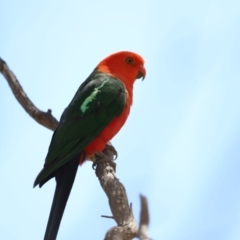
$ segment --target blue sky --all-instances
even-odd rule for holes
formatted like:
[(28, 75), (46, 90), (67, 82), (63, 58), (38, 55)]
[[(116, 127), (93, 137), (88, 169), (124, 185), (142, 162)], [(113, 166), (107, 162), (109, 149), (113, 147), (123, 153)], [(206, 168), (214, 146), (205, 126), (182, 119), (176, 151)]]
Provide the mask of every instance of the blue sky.
[[(7, 62), (18, 78), (31, 100), (42, 110), (52, 109), (54, 115), (58, 118), (73, 96), (78, 87), (90, 73), (100, 60), (109, 54), (121, 50), (130, 50), (141, 54), (146, 62), (147, 76), (144, 82), (137, 81), (134, 90), (134, 103), (130, 117), (122, 130), (112, 141), (119, 154), (117, 162), (117, 175), (125, 185), (137, 219), (139, 219), (139, 193), (146, 195), (149, 201), (151, 222), (149, 232), (151, 238), (158, 240), (203, 240), (240, 240), (240, 234), (240, 96), (239, 92), (240, 86), (240, 1), (172, 1), (151, 0), (111, 1), (60, 1), (0, 0), (0, 56)], [(0, 206), (0, 239), (9, 240), (39, 240), (43, 238), (55, 185), (53, 179), (40, 189), (32, 189), (34, 179), (42, 167), (52, 133), (38, 124), (30, 118), (15, 100), (4, 78), (0, 76), (1, 133), (0, 138), (0, 187), (1, 191)], [(111, 220), (99, 218), (101, 214), (110, 215), (107, 199), (100, 187), (90, 163), (85, 163), (79, 170), (63, 219), (57, 239), (102, 239), (107, 229), (116, 224)]]

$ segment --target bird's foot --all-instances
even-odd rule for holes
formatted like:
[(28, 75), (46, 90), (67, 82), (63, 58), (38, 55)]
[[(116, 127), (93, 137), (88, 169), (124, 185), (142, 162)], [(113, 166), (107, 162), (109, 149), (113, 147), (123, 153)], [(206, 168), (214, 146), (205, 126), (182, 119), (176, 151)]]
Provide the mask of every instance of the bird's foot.
[(112, 157), (114, 161), (115, 160), (118, 158), (118, 154), (116, 150), (112, 144), (110, 143), (112, 142), (108, 142), (105, 147), (103, 151), (103, 153), (107, 154), (107, 155)]
[(96, 154), (96, 160), (97, 161), (93, 162), (92, 167), (95, 171), (96, 169), (96, 168), (99, 163), (108, 162), (109, 164), (114, 170), (116, 173), (116, 163), (114, 161), (115, 159), (111, 157), (110, 157), (104, 153), (103, 152), (99, 152), (97, 153)]

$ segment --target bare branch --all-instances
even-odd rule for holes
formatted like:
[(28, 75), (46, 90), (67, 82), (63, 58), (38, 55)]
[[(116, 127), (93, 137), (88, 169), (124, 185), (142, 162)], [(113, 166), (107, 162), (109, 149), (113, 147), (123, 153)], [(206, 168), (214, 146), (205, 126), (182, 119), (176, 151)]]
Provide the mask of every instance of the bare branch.
[[(141, 195), (141, 206), (140, 225), (138, 230), (137, 224), (132, 211), (132, 204), (129, 205), (126, 191), (123, 185), (116, 177), (115, 172), (116, 164), (113, 162), (117, 156), (117, 152), (110, 142), (106, 146), (102, 153), (99, 153), (91, 159), (96, 162), (96, 174), (99, 179), (101, 185), (109, 200), (109, 203), (113, 216), (104, 216), (102, 217), (113, 218), (118, 225), (108, 230), (105, 236), (104, 240), (131, 240), (137, 236), (141, 240), (149, 240), (147, 233), (149, 221), (149, 214), (148, 212), (147, 199)], [(58, 121), (52, 116), (50, 108), (47, 112), (40, 111), (28, 97), (21, 86), (16, 77), (7, 65), (5, 61), (0, 58), (0, 71), (7, 81), (15, 97), (28, 114), (40, 124), (53, 131), (58, 127)]]
[(115, 171), (115, 165), (112, 161), (116, 152), (112, 145), (107, 145), (102, 154), (96, 156), (97, 167), (96, 170), (96, 174), (99, 179), (101, 185), (107, 196), (109, 200), (109, 204), (113, 215), (113, 217), (116, 222), (118, 226), (112, 228), (108, 230), (105, 236), (104, 240), (130, 240), (137, 236), (138, 232), (137, 224), (132, 211), (132, 206), (128, 204), (128, 200), (125, 188), (121, 182), (116, 178)]
[(58, 122), (56, 118), (52, 116), (52, 114), (50, 109), (46, 112), (40, 111), (27, 96), (22, 87), (18, 81), (16, 77), (10, 69), (4, 60), (0, 58), (0, 71), (3, 75), (7, 81), (14, 95), (17, 100), (29, 115), (40, 124), (44, 126), (49, 129), (54, 131), (58, 125)]

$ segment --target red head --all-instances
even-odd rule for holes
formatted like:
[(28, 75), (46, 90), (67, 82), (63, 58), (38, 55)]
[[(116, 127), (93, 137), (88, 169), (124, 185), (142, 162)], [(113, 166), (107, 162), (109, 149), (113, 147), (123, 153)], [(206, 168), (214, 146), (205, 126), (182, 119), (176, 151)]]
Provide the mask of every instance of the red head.
[(98, 70), (109, 73), (120, 80), (124, 82), (128, 90), (132, 89), (133, 84), (136, 79), (142, 77), (144, 80), (146, 73), (146, 71), (144, 67), (144, 62), (143, 58), (139, 55), (135, 53), (131, 52), (123, 51), (122, 52), (118, 52), (111, 55), (102, 60), (97, 67)]

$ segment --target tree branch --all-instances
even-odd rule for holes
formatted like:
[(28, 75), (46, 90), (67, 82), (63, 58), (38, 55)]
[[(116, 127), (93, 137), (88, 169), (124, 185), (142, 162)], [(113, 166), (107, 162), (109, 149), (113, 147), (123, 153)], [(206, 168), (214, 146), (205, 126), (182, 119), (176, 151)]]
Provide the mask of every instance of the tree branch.
[[(129, 205), (126, 191), (124, 185), (116, 178), (115, 171), (116, 164), (112, 161), (117, 157), (117, 152), (110, 142), (106, 146), (102, 153), (98, 153), (92, 160), (96, 160), (96, 174), (99, 179), (101, 185), (109, 200), (109, 205), (113, 215), (113, 217), (107, 217), (116, 220), (117, 226), (108, 230), (105, 236), (104, 240), (130, 240), (137, 237), (141, 240), (150, 240), (147, 236), (147, 232), (149, 221), (149, 216), (147, 203), (147, 199), (140, 195), (141, 203), (140, 225), (138, 230), (137, 224), (132, 211), (132, 204)], [(0, 71), (7, 81), (16, 99), (30, 116), (41, 125), (53, 131), (57, 128), (58, 122), (56, 118), (52, 116), (50, 108), (47, 112), (40, 111), (27, 96), (17, 79), (4, 60), (0, 58)]]
[(113, 162), (116, 151), (113, 146), (109, 144), (105, 148), (103, 152), (99, 154), (96, 154), (96, 174), (99, 180), (101, 185), (107, 196), (109, 200), (109, 205), (113, 215), (113, 217), (107, 217), (112, 218), (116, 221), (117, 225), (116, 227), (113, 227), (107, 231), (104, 240), (131, 240), (136, 237), (139, 237), (140, 240), (150, 240), (147, 236), (147, 232), (149, 221), (149, 215), (148, 210), (147, 199), (141, 195), (141, 209), (139, 230), (138, 231), (137, 223), (133, 215), (132, 208), (132, 204), (129, 205), (128, 200), (127, 194), (124, 185), (117, 178), (115, 169), (117, 165)]
[(99, 180), (101, 185), (107, 196), (109, 200), (109, 205), (113, 215), (113, 217), (116, 222), (118, 226), (112, 228), (108, 230), (105, 236), (104, 240), (130, 240), (137, 236), (138, 230), (137, 224), (132, 211), (132, 206), (128, 204), (128, 200), (125, 188), (121, 182), (116, 178), (115, 171), (116, 164), (113, 161), (115, 154), (115, 150), (112, 145), (107, 145), (102, 154), (96, 154), (96, 163), (97, 165), (96, 170), (96, 174)]
[(52, 116), (51, 110), (49, 108), (47, 112), (40, 111), (27, 96), (19, 82), (4, 60), (0, 58), (0, 71), (3, 75), (7, 81), (14, 95), (17, 100), (29, 115), (36, 121), (40, 124), (53, 131), (57, 128), (58, 124), (58, 122), (56, 118)]

